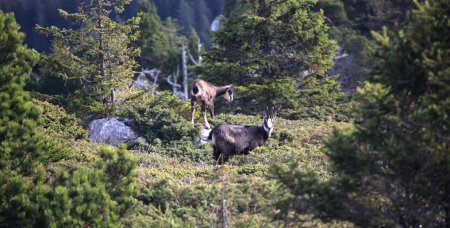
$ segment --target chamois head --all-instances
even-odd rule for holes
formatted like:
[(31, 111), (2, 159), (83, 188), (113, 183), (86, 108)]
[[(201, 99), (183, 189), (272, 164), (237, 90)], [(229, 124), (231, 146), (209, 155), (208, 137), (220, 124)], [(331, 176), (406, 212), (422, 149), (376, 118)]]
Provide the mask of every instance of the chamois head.
[[(266, 110), (263, 115), (263, 126), (264, 130), (268, 133), (269, 137), (270, 137), (273, 130), (275, 121), (276, 115), (275, 107), (272, 106), (271, 108), (266, 107)], [(278, 108), (277, 111), (279, 110)]]
[(228, 87), (225, 92), (223, 96), (223, 97), (229, 102), (233, 101), (234, 97), (234, 85), (230, 84), (232, 85), (228, 85), (225, 87)]

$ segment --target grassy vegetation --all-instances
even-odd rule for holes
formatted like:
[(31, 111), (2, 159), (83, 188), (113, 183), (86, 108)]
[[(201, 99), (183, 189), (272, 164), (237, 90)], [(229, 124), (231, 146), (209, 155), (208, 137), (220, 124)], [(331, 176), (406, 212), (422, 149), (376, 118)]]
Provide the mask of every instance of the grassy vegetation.
[[(222, 191), (229, 214), (229, 221), (231, 225), (238, 227), (251, 227), (267, 225), (282, 225), (281, 221), (272, 221), (274, 199), (284, 196), (278, 194), (276, 182), (267, 178), (269, 169), (272, 164), (277, 163), (288, 165), (292, 162), (299, 162), (301, 168), (313, 170), (325, 179), (330, 175), (326, 168), (327, 158), (321, 150), (323, 139), (335, 128), (344, 129), (353, 127), (350, 123), (332, 121), (306, 120), (289, 120), (278, 118), (275, 124), (275, 131), (266, 146), (257, 148), (247, 156), (234, 156), (226, 166), (215, 166), (211, 160), (212, 148), (207, 144), (192, 151), (188, 150), (183, 154), (171, 154), (172, 148), (161, 146), (143, 146), (129, 152), (138, 160), (139, 191), (137, 196), (139, 203), (136, 208), (124, 221), (125, 225), (150, 224), (154, 225), (169, 224), (177, 224), (181, 226), (202, 226), (218, 225), (221, 221), (222, 213), (221, 209)], [(243, 115), (219, 115), (216, 119), (209, 121), (214, 125), (225, 123), (256, 125), (262, 124), (260, 117)], [(331, 226), (335, 223), (325, 224), (306, 218), (304, 226)], [(197, 154), (192, 157), (189, 152)]]
[[(154, 96), (143, 96), (132, 105), (125, 106), (119, 110), (118, 114), (135, 120), (135, 129), (147, 138), (150, 143), (146, 145), (129, 145), (129, 153), (138, 163), (138, 183), (135, 197), (139, 201), (130, 212), (121, 221), (124, 226), (178, 226), (191, 227), (218, 226), (223, 223), (223, 214), (229, 212), (227, 221), (234, 227), (254, 227), (267, 225), (280, 226), (285, 222), (274, 218), (277, 213), (275, 205), (279, 199), (286, 197), (286, 191), (281, 191), (277, 182), (269, 178), (271, 166), (276, 163), (287, 167), (293, 163), (298, 163), (301, 170), (312, 170), (324, 180), (328, 179), (331, 175), (327, 168), (328, 157), (323, 153), (323, 142), (333, 129), (352, 129), (352, 123), (339, 121), (334, 118), (305, 118), (294, 120), (277, 117), (275, 124), (275, 130), (265, 146), (257, 148), (247, 156), (235, 156), (224, 166), (215, 165), (212, 159), (212, 149), (210, 145), (197, 146), (201, 117), (197, 112), (196, 123), (194, 127), (186, 120), (189, 114), (188, 102), (175, 100), (172, 96), (166, 93), (161, 93)], [(70, 167), (79, 163), (89, 165), (101, 160), (99, 152), (100, 145), (87, 140), (85, 131), (79, 126), (75, 117), (68, 114), (60, 107), (35, 100), (38, 105), (44, 108), (42, 130), (73, 150), (62, 160), (52, 163), (47, 166), (50, 175), (55, 175), (60, 168)], [(209, 119), (212, 126), (225, 123), (261, 126), (262, 122), (261, 116), (237, 114), (220, 114), (214, 119)], [(300, 226), (341, 226), (349, 224), (331, 222), (326, 225), (305, 215), (303, 223), (293, 223)], [(149, 113), (159, 116), (166, 114), (170, 116), (162, 126), (155, 125)], [(226, 206), (223, 212), (223, 199)]]

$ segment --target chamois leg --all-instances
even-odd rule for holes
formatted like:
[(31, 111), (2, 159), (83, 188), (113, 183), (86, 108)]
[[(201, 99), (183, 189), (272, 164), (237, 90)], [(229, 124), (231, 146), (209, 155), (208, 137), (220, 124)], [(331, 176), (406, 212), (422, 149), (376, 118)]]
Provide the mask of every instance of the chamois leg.
[(227, 163), (230, 157), (231, 156), (229, 156), (224, 156), (224, 164), (226, 161)]
[(193, 126), (194, 124), (195, 110), (195, 101), (191, 100), (191, 122)]
[(207, 118), (206, 105), (204, 104), (202, 104), (202, 108), (203, 122), (205, 128), (209, 129), (211, 128), (207, 120)]
[(214, 160), (214, 164), (216, 164), (221, 155), (221, 150), (220, 152), (217, 148), (213, 147), (213, 154), (212, 159)]
[(214, 104), (211, 104), (209, 109), (211, 116), (212, 120), (213, 119), (215, 118), (214, 111)]
[(223, 165), (228, 161), (230, 156), (226, 155), (223, 153), (222, 153), (219, 158), (218, 164)]

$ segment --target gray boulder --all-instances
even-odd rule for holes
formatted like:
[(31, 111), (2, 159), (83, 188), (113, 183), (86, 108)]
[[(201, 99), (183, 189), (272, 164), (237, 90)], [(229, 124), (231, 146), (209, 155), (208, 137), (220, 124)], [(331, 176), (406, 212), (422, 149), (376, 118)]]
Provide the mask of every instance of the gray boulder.
[(144, 74), (140, 74), (134, 81), (132, 85), (132, 88), (139, 89), (150, 89), (153, 85), (154, 87), (154, 83), (152, 83)]
[(198, 145), (201, 146), (210, 142), (208, 140), (209, 133), (210, 133), (212, 129), (207, 129), (202, 126), (201, 133), (200, 137), (198, 141)]
[(128, 119), (116, 117), (107, 118), (94, 120), (89, 124), (89, 139), (96, 142), (103, 143), (111, 145), (116, 146), (122, 143), (126, 143), (138, 141), (140, 143), (146, 143), (144, 138), (141, 137), (131, 129), (129, 125), (131, 121)]

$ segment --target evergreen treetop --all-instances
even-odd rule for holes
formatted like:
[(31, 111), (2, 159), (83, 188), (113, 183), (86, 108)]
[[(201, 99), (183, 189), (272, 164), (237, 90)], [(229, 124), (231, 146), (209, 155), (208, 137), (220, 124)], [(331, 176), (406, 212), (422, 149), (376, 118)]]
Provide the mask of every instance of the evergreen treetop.
[[(448, 175), (450, 171), (450, 142), (449, 138), (450, 114), (449, 104), (450, 86), (450, 34), (448, 15), (450, 8), (450, 2), (443, 0), (415, 2), (416, 6), (404, 27), (394, 32), (373, 33), (377, 43), (374, 62), (370, 75), (362, 87), (358, 89), (357, 98), (359, 102), (358, 119), (353, 130), (335, 132), (326, 144), (326, 152), (330, 159), (333, 177), (323, 183), (319, 183), (316, 176), (302, 172), (296, 172), (294, 168), (289, 171), (283, 171), (278, 167), (274, 169), (273, 173), (295, 199), (304, 199), (303, 206), (298, 205), (286, 210), (293, 210), (299, 213), (312, 213), (321, 218), (351, 221), (360, 226), (447, 227), (450, 223), (450, 179)], [(309, 185), (290, 185), (289, 183), (301, 183), (309, 180)]]
[(169, 37), (166, 30), (163, 25), (157, 13), (156, 8), (153, 4), (147, 1), (142, 1), (139, 6), (139, 13), (141, 13), (141, 18), (139, 24), (141, 35), (137, 42), (137, 43), (141, 49), (141, 53), (140, 64), (145, 68), (161, 67), (169, 57), (170, 53), (170, 42)]
[(247, 106), (247, 111), (252, 108), (257, 109), (262, 104), (279, 104), (286, 108), (295, 108), (298, 104), (298, 92), (305, 83), (307, 77), (322, 75), (333, 65), (332, 58), (335, 54), (336, 45), (328, 36), (328, 28), (324, 21), (323, 11), (314, 11), (313, 7), (316, 1), (308, 0), (269, 1), (265, 0), (240, 0), (228, 18), (224, 18), (222, 28), (213, 34), (214, 46), (205, 56), (204, 66), (198, 68), (198, 72), (204, 75), (206, 79), (217, 84), (233, 84), (248, 87), (238, 92)]
[(38, 30), (44, 34), (53, 36), (53, 52), (49, 60), (52, 66), (65, 81), (75, 87), (68, 95), (67, 103), (70, 110), (80, 113), (105, 113), (106, 105), (115, 103), (120, 90), (125, 90), (132, 79), (136, 65), (135, 57), (139, 54), (139, 48), (131, 47), (131, 42), (138, 38), (138, 27), (139, 17), (135, 17), (123, 23), (117, 23), (109, 17), (110, 12), (121, 13), (124, 9), (124, 5), (128, 4), (130, 0), (111, 1), (107, 0), (95, 0), (81, 4), (77, 13), (69, 13), (61, 9), (59, 14), (75, 25), (81, 26), (77, 29), (61, 29), (53, 26), (46, 28), (37, 26)]
[(32, 68), (38, 61), (38, 54), (33, 50), (28, 49), (22, 43), (24, 39), (24, 34), (19, 31), (19, 26), (16, 22), (12, 13), (4, 13), (0, 10), (0, 97), (0, 168), (2, 171), (11, 170), (15, 170), (21, 173), (25, 171), (27, 172), (32, 170), (34, 161), (39, 155), (40, 144), (35, 131), (38, 119), (38, 110), (30, 101), (29, 94), (23, 90), (25, 81), (30, 73)]

